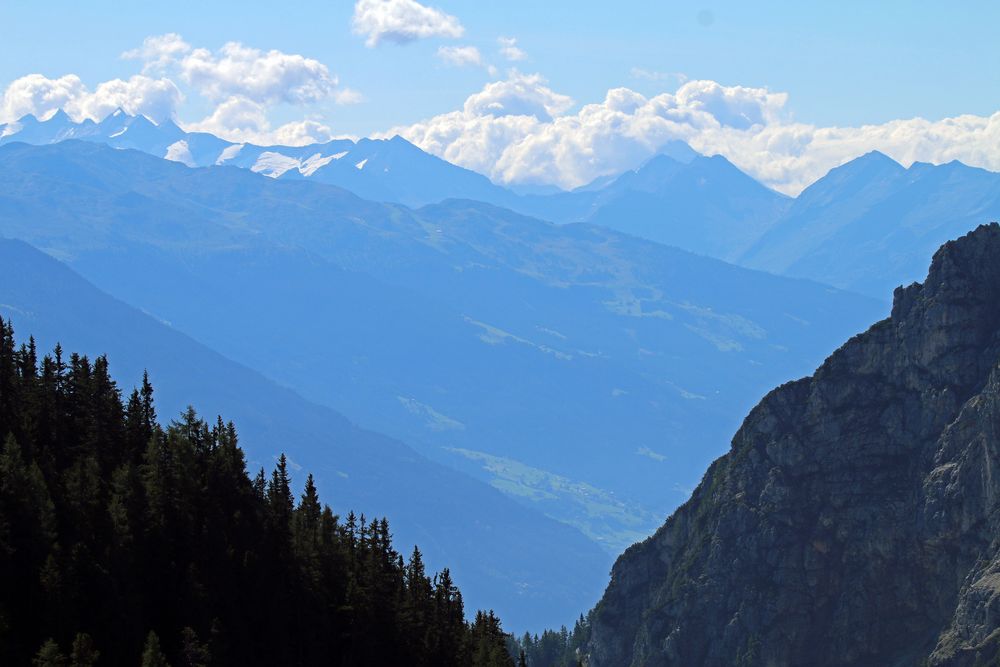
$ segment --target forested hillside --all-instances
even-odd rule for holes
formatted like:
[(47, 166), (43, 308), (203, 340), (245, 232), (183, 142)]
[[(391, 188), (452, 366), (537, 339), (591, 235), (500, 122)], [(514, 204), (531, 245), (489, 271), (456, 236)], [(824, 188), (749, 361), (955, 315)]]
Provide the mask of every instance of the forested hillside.
[(477, 614), (474, 623), (466, 623), (461, 594), (446, 571), (429, 576), (415, 547), (407, 561), (394, 549), (387, 521), (349, 515), (342, 519), (321, 503), (310, 475), (300, 495), (293, 492), (288, 461), (282, 455), (269, 475), (262, 469), (250, 478), (233, 423), (203, 421), (192, 408), (164, 427), (158, 423), (148, 378), (125, 400), (108, 372), (108, 359), (65, 356), (59, 348), (40, 359), (33, 341), (18, 346), (11, 325), (0, 319), (0, 627), (0, 664), (81, 665), (105, 664), (180, 665), (238, 664), (431, 665), (511, 665), (499, 619), (491, 612)]

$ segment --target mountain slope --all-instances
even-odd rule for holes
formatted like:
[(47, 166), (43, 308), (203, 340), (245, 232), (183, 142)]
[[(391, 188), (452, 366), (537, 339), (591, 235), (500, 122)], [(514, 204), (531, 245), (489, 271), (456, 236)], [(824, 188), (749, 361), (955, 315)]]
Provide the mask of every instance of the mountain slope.
[(994, 223), (946, 245), (936, 253), (925, 283), (896, 290), (892, 315), (835, 352), (813, 376), (775, 389), (751, 412), (733, 440), (731, 452), (714, 463), (691, 498), (654, 536), (625, 552), (614, 567), (610, 586), (594, 611), (589, 649), (592, 665), (961, 665), (986, 664), (1000, 655), (995, 607), (1000, 591), (995, 573), (1000, 562), (1000, 487), (993, 471), (1000, 459), (1000, 225)]
[(787, 198), (765, 187), (738, 169), (721, 155), (707, 157), (695, 154), (680, 160), (660, 153), (642, 166), (598, 187), (542, 197), (524, 197), (506, 203), (511, 209), (557, 222), (585, 221), (697, 253), (730, 261), (746, 252), (780, 216), (789, 203)]
[(175, 325), (208, 345), (368, 427), (402, 439), (428, 455), (478, 475), (525, 503), (576, 526), (616, 553), (653, 529), (720, 451), (716, 447), (767, 387), (811, 370), (836, 343), (885, 312), (881, 303), (818, 285), (742, 269), (590, 225), (553, 225), (476, 202), (454, 201), (417, 210), (365, 201), (337, 188), (311, 182), (273, 180), (236, 168), (192, 169), (145, 155), (76, 141), (50, 146), (10, 145), (0, 148), (0, 233), (28, 241), (67, 262), (104, 290)]
[(162, 420), (169, 420), (191, 404), (212, 420), (218, 413), (236, 422), (251, 471), (260, 466), (272, 469), (276, 455), (286, 451), (295, 469), (314, 472), (324, 498), (339, 512), (357, 509), (390, 518), (401, 552), (418, 543), (433, 566), (450, 565), (471, 609), (488, 605), (505, 614), (508, 625), (521, 629), (560, 622), (595, 599), (608, 562), (602, 551), (574, 530), (525, 509), (484, 484), (429, 461), (398, 441), (355, 427), (340, 414), (308, 402), (241, 365), (234, 363), (173, 329), (101, 292), (62, 264), (20, 241), (0, 239), (0, 315), (12, 321), (20, 337), (34, 335), (42, 352), (61, 342), (65, 349), (92, 355), (109, 354), (112, 373), (127, 391), (147, 367), (157, 388), (157, 408)]
[(876, 296), (918, 279), (934, 251), (944, 242), (967, 232), (983, 221), (1000, 218), (1000, 175), (954, 162), (937, 166), (917, 162), (907, 169), (875, 151), (835, 169), (801, 193), (781, 218), (738, 260), (741, 265), (814, 280)]

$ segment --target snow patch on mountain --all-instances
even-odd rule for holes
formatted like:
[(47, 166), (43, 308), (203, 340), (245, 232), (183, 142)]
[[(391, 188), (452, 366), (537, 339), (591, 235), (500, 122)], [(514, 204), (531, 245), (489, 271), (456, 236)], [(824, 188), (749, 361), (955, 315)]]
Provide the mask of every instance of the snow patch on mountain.
[(258, 159), (250, 170), (273, 178), (277, 178), (288, 171), (299, 167), (299, 161), (292, 157), (279, 153), (270, 151), (266, 151), (260, 155)]
[[(182, 163), (189, 167), (197, 166), (190, 150), (187, 141), (183, 140), (179, 140), (168, 146), (164, 159)], [(124, 133), (127, 127), (120, 132)]]
[(328, 164), (332, 161), (344, 156), (348, 153), (346, 151), (337, 154), (324, 157), (319, 152), (313, 155), (302, 162), (298, 168), (299, 172), (307, 177), (312, 175), (315, 171)]
[(244, 148), (245, 144), (241, 143), (239, 144), (234, 144), (227, 147), (221, 152), (214, 165), (221, 165), (228, 161), (237, 157)]

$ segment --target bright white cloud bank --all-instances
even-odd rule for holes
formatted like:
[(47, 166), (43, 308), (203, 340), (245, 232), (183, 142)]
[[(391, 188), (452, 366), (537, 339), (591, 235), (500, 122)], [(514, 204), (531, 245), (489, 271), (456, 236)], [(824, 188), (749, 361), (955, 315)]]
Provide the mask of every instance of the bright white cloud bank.
[(27, 114), (33, 114), (40, 117), (46, 116), (59, 109), (63, 109), (72, 118), (77, 121), (84, 119), (101, 120), (120, 106), (131, 114), (143, 114), (157, 122), (172, 117), (177, 106), (183, 98), (181, 91), (171, 80), (164, 78), (155, 79), (144, 75), (136, 75), (127, 80), (115, 79), (101, 83), (92, 92), (77, 75), (67, 75), (53, 80), (37, 73), (16, 79), (6, 89), (0, 102), (0, 122), (15, 120)]
[(871, 150), (880, 150), (906, 165), (916, 161), (943, 163), (954, 159), (1000, 172), (1000, 112), (989, 117), (963, 116), (931, 122), (919, 118), (858, 127), (821, 127), (792, 121), (784, 110), (788, 95), (761, 88), (726, 86), (710, 81), (689, 81), (674, 92), (647, 97), (626, 88), (611, 89), (602, 102), (585, 105), (572, 113), (573, 100), (552, 90), (541, 76), (512, 73), (506, 80), (491, 83), (467, 99), (462, 109), (385, 132), (384, 137), (398, 133), (421, 147), (448, 160), (487, 175), (499, 183), (553, 183), (570, 189), (599, 177), (635, 167), (670, 140), (683, 140), (704, 154), (722, 154), (759, 180), (781, 191), (794, 194), (836, 166)]
[(413, 0), (357, 0), (351, 25), (355, 34), (366, 36), (366, 46), (375, 47), (386, 41), (403, 44), (420, 39), (435, 37), (458, 38), (464, 34), (464, 29), (457, 18), (438, 9), (423, 5)]
[[(988, 117), (968, 115), (934, 121), (917, 118), (856, 127), (822, 127), (794, 121), (786, 111), (787, 95), (762, 88), (722, 85), (712, 81), (688, 81), (681, 75), (633, 70), (632, 76), (662, 83), (672, 78), (682, 84), (676, 91), (648, 97), (627, 88), (612, 88), (602, 101), (577, 106), (571, 98), (552, 89), (543, 76), (510, 71), (505, 79), (492, 81), (467, 98), (460, 109), (387, 131), (377, 136), (400, 134), (428, 151), (504, 183), (555, 184), (569, 189), (637, 166), (672, 140), (683, 140), (703, 154), (721, 154), (758, 179), (780, 191), (795, 194), (834, 167), (871, 150), (881, 150), (906, 166), (915, 161), (938, 163), (956, 160), (1000, 172), (1000, 112)], [(316, 111), (324, 105), (359, 102), (359, 94), (343, 86), (325, 64), (302, 55), (260, 50), (233, 41), (214, 51), (190, 45), (177, 33), (148, 37), (141, 46), (122, 55), (142, 62), (142, 73), (89, 87), (75, 74), (51, 79), (36, 73), (14, 80), (0, 96), (0, 124), (31, 113), (43, 118), (61, 108), (75, 120), (101, 120), (118, 107), (158, 122), (175, 117), (186, 93), (211, 103), (211, 110), (203, 119), (180, 124), (187, 129), (209, 132), (230, 140), (263, 144), (301, 145), (331, 139), (335, 134)], [(361, 0), (356, 4), (355, 29), (364, 28), (372, 45), (384, 40), (404, 41), (429, 36), (458, 36), (463, 30), (455, 18), (411, 0)], [(493, 76), (495, 71), (474, 46), (441, 46), (437, 56), (448, 64), (480, 66)], [(275, 126), (269, 116), (281, 106), (298, 108), (306, 119)], [(498, 38), (500, 49), (518, 49), (513, 38)], [(507, 51), (506, 58), (518, 58), (521, 51)]]
[(123, 58), (143, 60), (145, 71), (176, 72), (182, 81), (192, 86), (202, 95), (213, 100), (227, 100), (235, 96), (264, 104), (285, 103), (295, 105), (302, 105), (329, 100), (342, 103), (357, 101), (357, 93), (339, 86), (338, 78), (320, 61), (297, 54), (290, 54), (275, 50), (266, 51), (246, 46), (238, 42), (228, 42), (215, 52), (202, 48), (194, 48), (175, 33), (146, 38), (140, 48), (123, 53)]
[(273, 129), (264, 106), (244, 97), (235, 96), (229, 98), (216, 107), (213, 113), (200, 121), (184, 124), (185, 130), (211, 133), (231, 141), (250, 142), (258, 144), (297, 146), (327, 141), (333, 138), (334, 134), (328, 126), (316, 120), (305, 120), (287, 123)]
[(294, 145), (328, 140), (333, 136), (329, 127), (316, 120), (301, 120), (274, 128), (268, 118), (269, 111), (280, 104), (301, 107), (322, 103), (345, 104), (358, 102), (361, 98), (357, 92), (339, 85), (338, 77), (324, 64), (314, 59), (275, 50), (264, 51), (230, 41), (216, 51), (193, 47), (177, 33), (147, 37), (140, 47), (121, 54), (125, 58), (143, 62), (142, 73), (127, 80), (116, 79), (101, 83), (92, 92), (75, 74), (52, 79), (36, 74), (21, 77), (9, 85), (0, 101), (0, 122), (13, 121), (29, 113), (45, 118), (57, 109), (64, 109), (73, 120), (89, 119), (99, 121), (120, 106), (131, 114), (142, 114), (157, 122), (176, 118), (176, 110), (185, 97), (175, 80), (214, 105), (214, 110), (200, 121), (183, 124), (186, 129), (211, 132), (229, 140)]

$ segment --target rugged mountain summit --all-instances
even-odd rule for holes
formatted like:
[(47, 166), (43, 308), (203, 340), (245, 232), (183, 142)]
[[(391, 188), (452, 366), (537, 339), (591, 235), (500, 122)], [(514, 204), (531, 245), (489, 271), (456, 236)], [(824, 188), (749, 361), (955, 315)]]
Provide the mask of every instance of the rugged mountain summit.
[(1000, 217), (1000, 174), (954, 162), (938, 165), (915, 163), (906, 168), (881, 153), (871, 152), (834, 169), (804, 190), (743, 255), (734, 259), (738, 264), (791, 276), (807, 278), (881, 298), (894, 287), (920, 278), (934, 252), (945, 242), (966, 233), (985, 221)]
[(945, 245), (935, 255), (926, 282), (896, 290), (892, 315), (838, 349), (811, 377), (783, 385), (769, 394), (746, 418), (727, 455), (714, 462), (693, 495), (654, 536), (626, 551), (615, 565), (609, 587), (593, 614), (589, 650), (591, 667), (630, 665), (977, 665), (996, 659), (1000, 646), (1000, 448), (1000, 225), (993, 223)]

